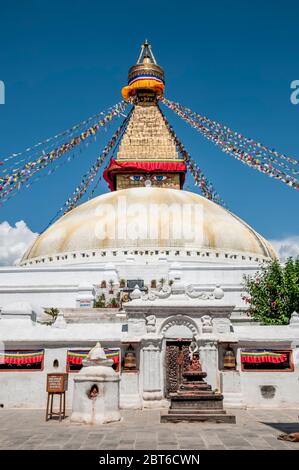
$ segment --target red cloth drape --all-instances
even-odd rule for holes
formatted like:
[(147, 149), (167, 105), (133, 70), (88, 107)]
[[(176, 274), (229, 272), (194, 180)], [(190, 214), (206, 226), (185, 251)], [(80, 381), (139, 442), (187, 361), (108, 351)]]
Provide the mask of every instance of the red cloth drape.
[[(81, 365), (83, 360), (84, 359), (85, 359), (88, 353), (89, 352), (83, 353), (84, 352), (69, 351), (67, 355), (67, 362), (68, 364), (77, 365)], [(107, 358), (111, 358), (115, 364), (119, 364), (119, 352), (117, 351), (113, 352), (104, 350), (107, 357)]]
[(136, 173), (145, 172), (153, 173), (154, 172), (176, 172), (180, 173), (181, 186), (183, 185), (187, 168), (184, 162), (171, 161), (165, 162), (155, 162), (135, 161), (131, 162), (127, 161), (123, 161), (111, 159), (109, 164), (103, 173), (103, 177), (107, 182), (110, 190), (113, 191), (115, 190), (113, 176), (116, 173), (131, 171)]
[(18, 365), (27, 364), (31, 364), (41, 362), (43, 361), (43, 353), (36, 354), (34, 353), (31, 355), (26, 353), (18, 355), (19, 354), (5, 354), (0, 360), (1, 363), (1, 360), (6, 364), (14, 364)]
[(287, 361), (287, 355), (282, 353), (283, 354), (270, 356), (268, 355), (245, 355), (241, 354), (241, 362), (244, 363), (274, 363), (278, 364), (279, 363), (283, 363)]

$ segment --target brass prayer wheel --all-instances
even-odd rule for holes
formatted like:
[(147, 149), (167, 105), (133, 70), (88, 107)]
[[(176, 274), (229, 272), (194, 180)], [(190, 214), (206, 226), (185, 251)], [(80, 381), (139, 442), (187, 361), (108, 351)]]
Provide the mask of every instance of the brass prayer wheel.
[(131, 344), (130, 344), (125, 354), (124, 361), (124, 369), (127, 370), (133, 370), (137, 369), (136, 357), (134, 349)]
[(224, 357), (224, 369), (235, 369), (236, 367), (236, 360), (234, 352), (232, 348), (228, 347), (225, 352)]

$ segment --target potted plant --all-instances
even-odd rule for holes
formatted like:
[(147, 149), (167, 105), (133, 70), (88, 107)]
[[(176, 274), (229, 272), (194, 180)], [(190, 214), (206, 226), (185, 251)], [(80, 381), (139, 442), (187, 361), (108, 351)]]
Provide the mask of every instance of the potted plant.
[(103, 293), (95, 300), (94, 304), (94, 308), (105, 308), (106, 306), (106, 301), (105, 294)]
[(114, 282), (113, 280), (109, 280), (109, 294), (113, 294), (114, 292), (113, 287), (114, 289)]
[(119, 303), (117, 299), (118, 298), (113, 297), (113, 299), (112, 297), (109, 304), (109, 308), (117, 308), (119, 307)]

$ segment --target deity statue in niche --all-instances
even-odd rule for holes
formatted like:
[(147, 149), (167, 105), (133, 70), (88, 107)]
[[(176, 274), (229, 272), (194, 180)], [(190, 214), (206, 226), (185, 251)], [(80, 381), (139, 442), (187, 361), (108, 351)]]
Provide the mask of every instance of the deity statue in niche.
[(199, 348), (195, 338), (195, 336), (193, 336), (192, 340), (189, 347), (189, 362), (190, 360), (187, 370), (187, 372), (196, 372), (201, 371), (201, 367), (199, 355)]
[(199, 349), (194, 335), (193, 337), (189, 347), (189, 359), (191, 364), (193, 360), (195, 354), (198, 353)]

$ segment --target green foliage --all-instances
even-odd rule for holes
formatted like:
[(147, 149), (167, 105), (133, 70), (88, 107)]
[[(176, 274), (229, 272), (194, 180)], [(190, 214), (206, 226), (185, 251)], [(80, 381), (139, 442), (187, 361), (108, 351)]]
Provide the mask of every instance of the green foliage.
[(45, 313), (52, 317), (50, 321), (45, 323), (47, 324), (45, 325), (52, 325), (55, 321), (59, 313), (59, 309), (57, 308), (52, 307), (52, 308), (45, 309)]
[(114, 282), (113, 280), (109, 280), (108, 283), (110, 288), (109, 291), (110, 294), (113, 294), (114, 288)]
[(126, 280), (124, 279), (120, 279), (120, 288), (122, 288), (126, 287)]
[(116, 299), (118, 302), (119, 303), (120, 303), (121, 295), (121, 291), (118, 291), (116, 295)]
[(94, 304), (94, 308), (105, 308), (106, 306), (106, 301), (105, 294), (103, 293), (101, 294), (100, 294), (98, 298), (95, 300)]
[(103, 293), (98, 296), (94, 303), (94, 308), (118, 308), (120, 305), (120, 292), (117, 292), (116, 297), (112, 297), (111, 299), (106, 300), (105, 294)]
[(249, 305), (249, 314), (256, 320), (267, 325), (283, 325), (288, 324), (291, 314), (295, 311), (299, 312), (299, 257), (295, 260), (289, 258), (283, 267), (277, 260), (272, 261), (262, 268), (254, 277), (244, 276), (244, 283), (245, 289), (248, 295), (243, 296), (243, 300)]
[(110, 303), (108, 304), (108, 308), (118, 308), (120, 304), (119, 303), (118, 299), (114, 297), (110, 300)]

